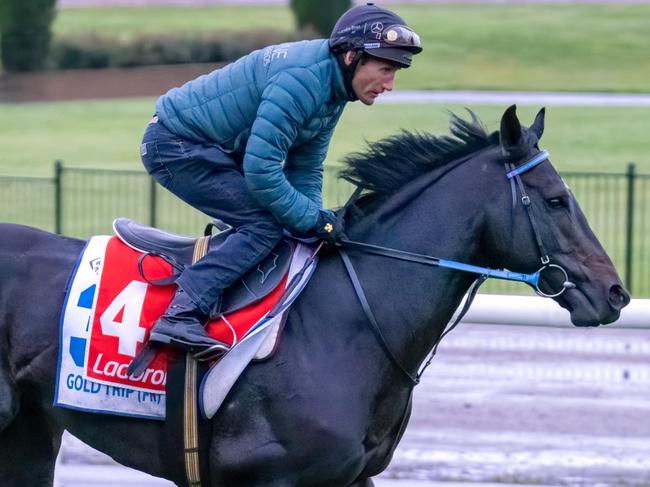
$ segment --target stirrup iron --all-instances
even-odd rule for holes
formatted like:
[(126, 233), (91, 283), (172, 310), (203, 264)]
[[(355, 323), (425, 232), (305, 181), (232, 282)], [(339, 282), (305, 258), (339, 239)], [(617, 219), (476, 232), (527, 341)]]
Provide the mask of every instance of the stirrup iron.
[(197, 352), (193, 354), (194, 359), (201, 362), (210, 361), (221, 357), (230, 351), (230, 347), (220, 344), (216, 344), (203, 350)]

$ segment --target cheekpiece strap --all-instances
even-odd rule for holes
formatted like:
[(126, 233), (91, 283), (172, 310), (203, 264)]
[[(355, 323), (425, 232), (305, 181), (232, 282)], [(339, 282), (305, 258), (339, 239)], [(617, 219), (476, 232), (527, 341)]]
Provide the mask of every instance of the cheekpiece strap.
[(548, 151), (544, 150), (539, 153), (531, 160), (517, 167), (511, 171), (506, 174), (508, 179), (511, 179), (529, 170), (548, 159), (549, 155)]

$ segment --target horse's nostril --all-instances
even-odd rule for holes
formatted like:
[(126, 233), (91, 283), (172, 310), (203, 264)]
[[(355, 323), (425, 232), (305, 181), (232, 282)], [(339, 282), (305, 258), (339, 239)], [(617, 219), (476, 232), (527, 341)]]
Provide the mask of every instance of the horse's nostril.
[(629, 304), (630, 300), (630, 295), (621, 285), (615, 285), (610, 288), (608, 300), (610, 305), (615, 309), (619, 310)]

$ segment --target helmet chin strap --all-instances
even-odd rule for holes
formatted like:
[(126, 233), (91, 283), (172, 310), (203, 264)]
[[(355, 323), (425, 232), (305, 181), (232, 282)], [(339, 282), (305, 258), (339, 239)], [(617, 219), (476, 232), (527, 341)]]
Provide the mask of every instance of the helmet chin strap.
[(352, 86), (352, 80), (357, 67), (363, 55), (363, 50), (355, 50), (354, 55), (350, 63), (351, 64), (346, 64), (344, 58), (346, 52), (341, 53), (336, 57), (343, 73), (344, 82), (350, 101), (356, 101), (358, 98), (355, 93)]

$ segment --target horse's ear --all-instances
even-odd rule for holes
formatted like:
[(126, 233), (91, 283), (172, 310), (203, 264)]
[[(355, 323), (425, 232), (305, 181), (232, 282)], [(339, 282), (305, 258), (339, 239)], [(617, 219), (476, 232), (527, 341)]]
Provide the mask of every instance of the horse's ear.
[(536, 135), (538, 139), (541, 139), (542, 135), (544, 131), (545, 107), (543, 107), (538, 113), (535, 118), (534, 122), (530, 128)]
[(516, 105), (511, 105), (504, 113), (501, 120), (500, 129), (500, 142), (505, 154), (510, 153), (509, 149), (517, 146), (521, 140), (522, 134), (522, 130), (520, 122), (516, 114)]

